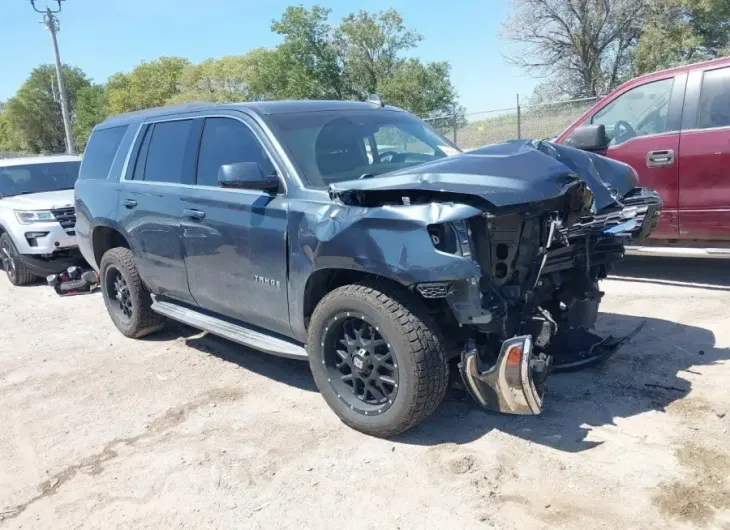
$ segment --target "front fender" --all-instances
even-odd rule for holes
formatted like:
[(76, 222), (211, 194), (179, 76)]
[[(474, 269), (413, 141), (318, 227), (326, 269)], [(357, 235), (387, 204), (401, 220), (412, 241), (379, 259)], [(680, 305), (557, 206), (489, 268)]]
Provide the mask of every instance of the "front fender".
[(307, 279), (319, 269), (341, 269), (359, 271), (386, 277), (406, 286), (424, 282), (449, 281), (478, 279), (481, 275), (479, 265), (471, 258), (437, 251), (427, 230), (428, 225), (456, 221), (482, 214), (480, 210), (469, 205), (433, 203), (409, 206), (386, 206), (374, 208), (355, 207), (336, 204), (319, 204), (307, 203), (306, 211), (290, 211), (289, 224), (290, 274), (289, 288), (290, 314), (294, 333), (304, 334), (303, 304)]

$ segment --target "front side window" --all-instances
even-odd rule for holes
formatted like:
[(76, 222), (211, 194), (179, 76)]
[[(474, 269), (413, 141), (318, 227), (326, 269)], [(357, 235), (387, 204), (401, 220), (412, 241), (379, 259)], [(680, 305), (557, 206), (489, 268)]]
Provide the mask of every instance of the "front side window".
[(257, 162), (265, 175), (272, 175), (276, 174), (274, 167), (260, 142), (246, 125), (237, 119), (229, 118), (206, 118), (204, 125), (198, 158), (197, 177), (196, 184), (207, 186), (218, 186), (218, 176), (219, 170), (222, 165), (245, 162)]
[(79, 174), (80, 160), (64, 162), (29, 164), (0, 167), (0, 197), (4, 197), (60, 190), (73, 189)]
[(704, 72), (702, 83), (699, 107), (698, 128), (702, 129), (722, 127), (730, 126), (730, 67), (712, 70)]
[(456, 146), (420, 120), (404, 112), (385, 110), (348, 111), (332, 111), (273, 114), (271, 118), (285, 147), (302, 170), (307, 181), (312, 187), (324, 187), (333, 183), (360, 178), (376, 177), (383, 174), (460, 153)]
[(619, 145), (633, 138), (666, 132), (667, 117), (671, 93), (675, 78), (668, 78), (638, 86), (624, 93), (609, 103), (594, 115), (590, 122), (594, 124), (604, 124), (610, 141), (610, 145)]
[(150, 135), (149, 143), (142, 180), (155, 182), (178, 183), (183, 182), (183, 171), (186, 149), (192, 125), (192, 120), (178, 120), (174, 121), (155, 123), (151, 131), (148, 130), (147, 135)]

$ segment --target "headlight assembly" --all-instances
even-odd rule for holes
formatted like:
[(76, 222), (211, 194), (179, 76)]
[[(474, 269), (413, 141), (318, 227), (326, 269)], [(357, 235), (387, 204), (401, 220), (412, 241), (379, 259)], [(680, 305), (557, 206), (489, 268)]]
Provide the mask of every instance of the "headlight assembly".
[(28, 224), (44, 222), (51, 222), (56, 220), (54, 214), (50, 211), (45, 210), (25, 211), (15, 210), (14, 212), (17, 219), (20, 224)]

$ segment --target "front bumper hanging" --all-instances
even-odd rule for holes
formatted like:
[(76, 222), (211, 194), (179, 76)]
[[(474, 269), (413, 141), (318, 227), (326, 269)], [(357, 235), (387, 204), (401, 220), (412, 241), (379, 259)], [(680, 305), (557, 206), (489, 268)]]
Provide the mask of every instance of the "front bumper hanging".
[(532, 351), (532, 340), (530, 335), (512, 337), (503, 343), (496, 364), (488, 369), (484, 367), (475, 344), (471, 340), (462, 353), (460, 368), (462, 377), (471, 394), (483, 407), (500, 412), (513, 414), (530, 415), (540, 414), (542, 410), (542, 392), (538, 391), (533, 378), (530, 363)]

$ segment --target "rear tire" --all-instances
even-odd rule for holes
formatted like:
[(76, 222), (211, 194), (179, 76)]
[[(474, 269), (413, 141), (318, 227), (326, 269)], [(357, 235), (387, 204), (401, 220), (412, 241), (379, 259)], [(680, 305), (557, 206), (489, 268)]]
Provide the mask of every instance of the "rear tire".
[(137, 270), (133, 253), (128, 248), (118, 247), (107, 251), (102, 257), (100, 267), (100, 276), (101, 288), (105, 304), (113, 323), (122, 334), (130, 338), (139, 338), (162, 329), (165, 322), (165, 318), (151, 310), (152, 299), (150, 293), (144, 285)]
[[(388, 437), (401, 433), (430, 416), (440, 405), (448, 387), (449, 369), (439, 329), (429, 316), (420, 302), (410, 292), (377, 282), (365, 282), (337, 288), (323, 298), (314, 310), (308, 330), (308, 356), (315, 382), (324, 399), (342, 421), (352, 428), (373, 436)], [(355, 345), (354, 337), (364, 338), (361, 345)], [(370, 344), (378, 344), (376, 351)]]
[(37, 276), (30, 272), (20, 260), (20, 255), (13, 241), (7, 233), (3, 233), (0, 237), (0, 257), (4, 269), (7, 275), (9, 280), (13, 285), (18, 286), (27, 285), (35, 280)]

